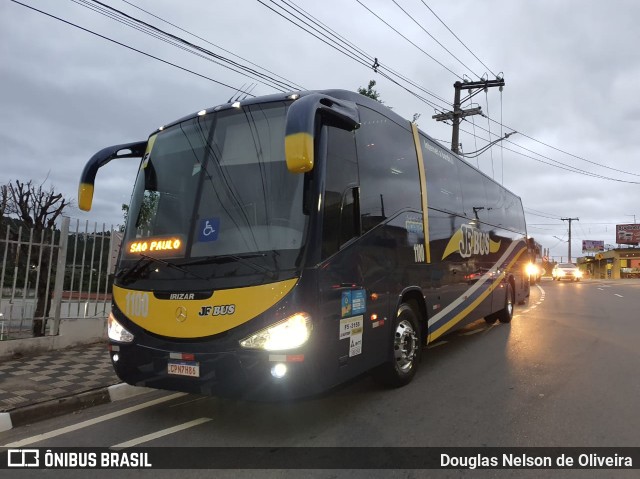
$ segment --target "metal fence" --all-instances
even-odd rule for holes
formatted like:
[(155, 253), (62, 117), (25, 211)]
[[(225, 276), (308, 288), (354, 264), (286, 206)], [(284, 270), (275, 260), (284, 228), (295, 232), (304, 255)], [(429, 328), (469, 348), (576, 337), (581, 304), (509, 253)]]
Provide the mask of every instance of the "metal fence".
[(59, 228), (46, 229), (33, 229), (8, 222), (0, 228), (0, 340), (14, 339), (35, 336), (58, 334), (60, 318), (106, 317), (110, 312), (111, 290), (110, 276), (122, 235), (103, 224), (100, 229), (97, 223), (82, 222), (64, 217)]

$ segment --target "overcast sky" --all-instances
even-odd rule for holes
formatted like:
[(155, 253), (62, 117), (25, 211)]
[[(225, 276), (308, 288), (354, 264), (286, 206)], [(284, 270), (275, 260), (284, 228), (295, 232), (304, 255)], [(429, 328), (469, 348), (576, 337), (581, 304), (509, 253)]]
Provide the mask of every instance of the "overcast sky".
[[(455, 80), (503, 73), (506, 85), (502, 94), (495, 87), (472, 98), (495, 122), (476, 115), (462, 124), (461, 143), (466, 153), (483, 147), (490, 132), (500, 135), (513, 130), (520, 132), (480, 157), (467, 160), (523, 198), (529, 232), (557, 259), (567, 259), (568, 224), (559, 218), (580, 218), (572, 226), (572, 256), (581, 256), (582, 239), (615, 243), (615, 224), (640, 222), (640, 104), (636, 90), (640, 69), (639, 2), (633, 0), (587, 1), (435, 0), (294, 0), (299, 6), (383, 65), (415, 83), (405, 86), (429, 100), (429, 105), (367, 67), (340, 53), (272, 11), (282, 1), (258, 0), (104, 0), (105, 4), (241, 63), (237, 55), (306, 89), (340, 88), (354, 90), (374, 79), (382, 100), (407, 120), (420, 113), (419, 128), (450, 146), (451, 126), (431, 120), (435, 108), (451, 109)], [(235, 91), (212, 80), (238, 88), (256, 81), (132, 29), (83, 6), (94, 2), (59, 0), (21, 0), (28, 5), (209, 78), (190, 73), (81, 30), (9, 0), (0, 1), (0, 184), (16, 179), (46, 182), (75, 203), (66, 213), (73, 218), (115, 225), (122, 222), (121, 203), (128, 203), (138, 160), (114, 161), (97, 174), (93, 211), (84, 213), (75, 208), (79, 175), (88, 158), (105, 146), (144, 139), (159, 126), (196, 111), (226, 102)], [(258, 83), (252, 95), (277, 93), (273, 87)], [(134, 5), (202, 38), (196, 38), (132, 6)], [(410, 40), (414, 46), (371, 13), (363, 4)], [(425, 4), (465, 43), (466, 47), (438, 20)], [(298, 22), (292, 13), (284, 16)]]

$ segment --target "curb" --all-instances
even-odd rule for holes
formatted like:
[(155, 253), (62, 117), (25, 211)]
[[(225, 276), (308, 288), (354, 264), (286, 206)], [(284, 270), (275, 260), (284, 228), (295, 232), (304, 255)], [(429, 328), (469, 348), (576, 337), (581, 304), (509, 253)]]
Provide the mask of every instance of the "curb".
[(74, 412), (98, 405), (122, 400), (153, 391), (153, 389), (149, 388), (132, 386), (124, 382), (114, 385), (66, 397), (56, 399), (19, 408), (9, 412), (0, 413), (0, 433), (13, 428)]

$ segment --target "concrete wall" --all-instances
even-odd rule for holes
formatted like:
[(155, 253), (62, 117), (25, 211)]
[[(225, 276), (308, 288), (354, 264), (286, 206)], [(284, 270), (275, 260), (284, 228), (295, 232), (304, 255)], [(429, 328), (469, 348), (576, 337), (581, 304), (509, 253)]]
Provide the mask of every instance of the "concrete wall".
[(32, 338), (0, 341), (0, 360), (11, 358), (17, 355), (27, 356), (34, 355), (49, 351), (71, 347), (83, 344), (90, 344), (106, 340), (106, 318), (83, 318), (81, 319), (61, 319), (60, 326), (59, 335), (55, 336), (48, 336)]

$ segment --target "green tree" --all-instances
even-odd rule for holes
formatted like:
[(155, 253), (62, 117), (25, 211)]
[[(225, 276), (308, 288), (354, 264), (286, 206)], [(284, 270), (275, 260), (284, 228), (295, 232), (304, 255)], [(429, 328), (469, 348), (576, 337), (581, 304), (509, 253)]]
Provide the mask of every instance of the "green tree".
[(366, 96), (380, 102), (380, 103), (384, 103), (379, 99), (380, 95), (374, 88), (376, 84), (376, 80), (370, 80), (368, 85), (367, 88), (359, 87), (357, 91), (360, 95)]

